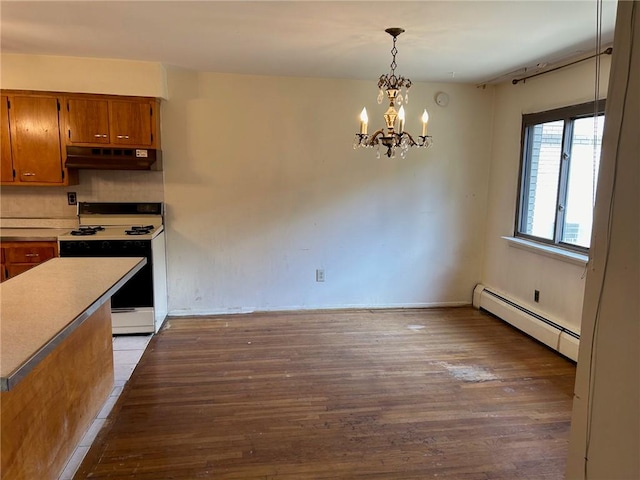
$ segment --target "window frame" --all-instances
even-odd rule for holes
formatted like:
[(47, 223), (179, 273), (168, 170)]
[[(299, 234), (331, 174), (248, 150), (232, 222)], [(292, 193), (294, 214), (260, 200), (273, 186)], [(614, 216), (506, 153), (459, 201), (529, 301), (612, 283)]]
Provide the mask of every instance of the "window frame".
[[(573, 135), (573, 120), (604, 115), (606, 100), (601, 99), (596, 102), (593, 101), (546, 111), (522, 115), (518, 190), (514, 231), (514, 237), (532, 241), (580, 253), (588, 253), (590, 248), (562, 241), (566, 208), (560, 208), (562, 199), (565, 204), (566, 198), (571, 157), (571, 146)], [(553, 231), (553, 240), (525, 233), (523, 226), (523, 216), (527, 210), (525, 206), (529, 198), (531, 171), (531, 139), (530, 129), (539, 124), (564, 120), (563, 133), (561, 143), (561, 155), (555, 211), (555, 219)]]

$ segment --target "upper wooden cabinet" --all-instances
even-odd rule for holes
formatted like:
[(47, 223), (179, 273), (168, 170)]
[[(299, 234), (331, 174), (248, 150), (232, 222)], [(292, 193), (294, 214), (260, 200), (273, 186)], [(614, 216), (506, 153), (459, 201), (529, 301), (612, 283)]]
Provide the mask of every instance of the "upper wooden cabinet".
[(149, 97), (133, 97), (91, 94), (3, 90), (1, 97), (0, 127), (1, 131), (0, 184), (5, 185), (62, 186), (78, 184), (78, 168), (66, 168), (67, 147), (102, 147), (118, 154), (127, 149), (160, 149), (160, 100)]
[(66, 141), (68, 145), (87, 146), (136, 147), (149, 148), (159, 148), (159, 110), (158, 100), (145, 97), (121, 97), (89, 95), (74, 95), (65, 97), (66, 112)]
[(112, 143), (119, 145), (138, 145), (151, 147), (154, 143), (154, 105), (150, 103), (125, 101), (112, 101), (110, 107), (110, 113), (112, 137)]
[(40, 93), (26, 93), (16, 92), (2, 95), (2, 155), (1, 182), (5, 185), (67, 185), (77, 183), (77, 175), (69, 175), (64, 166), (64, 145), (60, 133), (60, 98), (54, 94)]
[(8, 97), (4, 95), (0, 96), (1, 106), (1, 114), (0, 127), (1, 131), (0, 146), (1, 150), (0, 155), (0, 182), (5, 183), (12, 183), (14, 180), (14, 173), (12, 156), (9, 123)]
[(78, 98), (66, 98), (67, 120), (67, 142), (70, 144), (108, 144), (110, 139), (109, 132), (109, 102), (106, 100), (84, 99)]

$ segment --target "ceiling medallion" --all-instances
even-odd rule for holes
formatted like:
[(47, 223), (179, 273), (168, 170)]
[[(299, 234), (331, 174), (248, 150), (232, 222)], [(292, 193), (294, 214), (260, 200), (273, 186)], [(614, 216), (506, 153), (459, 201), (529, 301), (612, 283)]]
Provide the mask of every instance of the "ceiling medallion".
[[(392, 60), (390, 67), (390, 73), (381, 75), (378, 82), (379, 93), (377, 100), (380, 105), (384, 99), (385, 92), (390, 105), (383, 115), (386, 127), (378, 130), (368, 136), (368, 119), (366, 108), (362, 110), (360, 118), (360, 133), (355, 134), (354, 149), (361, 147), (376, 147), (376, 157), (380, 159), (380, 145), (387, 149), (383, 154), (391, 158), (395, 157), (396, 149), (399, 149), (401, 158), (405, 158), (409, 147), (428, 147), (432, 145), (432, 137), (427, 135), (427, 125), (429, 116), (425, 108), (422, 117), (422, 135), (418, 136), (416, 141), (413, 136), (404, 130), (405, 122), (405, 113), (403, 103), (408, 103), (408, 92), (412, 84), (410, 79), (400, 76), (396, 76), (395, 70), (397, 66), (396, 61), (397, 50), (396, 45), (397, 37), (406, 30), (399, 28), (388, 28), (384, 31), (393, 37)], [(398, 112), (395, 108), (396, 104), (400, 107)]]

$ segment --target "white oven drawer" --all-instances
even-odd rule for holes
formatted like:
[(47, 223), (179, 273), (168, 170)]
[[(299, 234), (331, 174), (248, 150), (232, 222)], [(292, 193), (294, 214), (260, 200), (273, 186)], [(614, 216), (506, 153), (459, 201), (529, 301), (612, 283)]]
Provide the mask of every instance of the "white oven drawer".
[(153, 308), (138, 308), (124, 311), (112, 311), (112, 332), (114, 335), (121, 334), (149, 333), (154, 333), (155, 329), (155, 317)]

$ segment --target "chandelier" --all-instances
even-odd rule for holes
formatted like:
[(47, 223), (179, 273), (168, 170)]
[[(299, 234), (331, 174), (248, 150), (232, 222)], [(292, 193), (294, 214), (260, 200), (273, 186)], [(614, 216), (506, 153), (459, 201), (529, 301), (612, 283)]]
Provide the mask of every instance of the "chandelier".
[[(395, 157), (396, 149), (399, 149), (401, 158), (405, 158), (409, 147), (428, 147), (432, 145), (432, 137), (427, 135), (427, 124), (429, 116), (425, 108), (422, 118), (422, 135), (418, 136), (416, 141), (413, 136), (404, 130), (405, 122), (405, 113), (403, 103), (408, 103), (408, 93), (412, 83), (410, 79), (400, 76), (396, 76), (395, 70), (397, 66), (396, 61), (397, 50), (396, 45), (397, 37), (406, 30), (400, 28), (388, 28), (384, 31), (393, 37), (392, 60), (390, 67), (390, 73), (381, 75), (378, 82), (379, 93), (377, 100), (379, 105), (383, 102), (385, 92), (389, 103), (389, 107), (383, 116), (386, 124), (386, 133), (384, 128), (377, 130), (372, 134), (368, 136), (368, 115), (364, 107), (360, 116), (360, 132), (355, 135), (353, 149), (360, 147), (376, 147), (376, 157), (380, 159), (380, 144), (383, 148), (383, 154), (390, 158)], [(400, 107), (398, 112), (395, 108), (396, 104)], [(399, 125), (396, 132), (396, 120)]]

